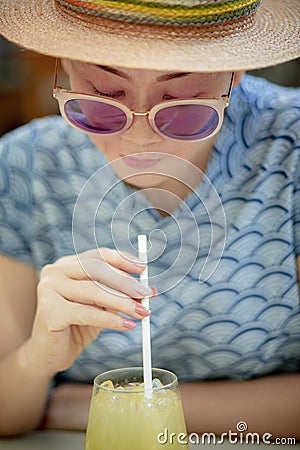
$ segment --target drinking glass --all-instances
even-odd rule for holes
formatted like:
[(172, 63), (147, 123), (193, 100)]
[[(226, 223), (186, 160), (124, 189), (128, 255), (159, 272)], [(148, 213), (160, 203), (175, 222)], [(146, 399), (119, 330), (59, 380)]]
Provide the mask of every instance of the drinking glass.
[(143, 385), (143, 367), (133, 367), (112, 370), (101, 374), (95, 378), (89, 413), (89, 418), (86, 436), (85, 450), (159, 450), (168, 449), (176, 450), (188, 448), (188, 441), (179, 391), (177, 378), (175, 374), (166, 370), (153, 368), (152, 371), (153, 389), (145, 393)]

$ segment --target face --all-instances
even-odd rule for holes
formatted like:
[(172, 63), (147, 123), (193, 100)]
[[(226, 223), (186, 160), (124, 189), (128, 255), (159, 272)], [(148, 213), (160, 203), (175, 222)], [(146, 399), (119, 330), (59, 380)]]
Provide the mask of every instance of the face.
[[(64, 61), (64, 66), (69, 76), (71, 89), (77, 92), (93, 95), (100, 95), (122, 103), (135, 112), (146, 112), (159, 103), (168, 100), (203, 98), (218, 98), (228, 91), (231, 73), (170, 73), (152, 70), (114, 68), (72, 61)], [(171, 177), (182, 179), (189, 166), (180, 162), (184, 160), (193, 164), (203, 170), (213, 145), (215, 137), (199, 142), (188, 142), (171, 140), (156, 133), (150, 125), (147, 116), (134, 116), (133, 122), (130, 128), (119, 134), (108, 136), (90, 134), (90, 138), (106, 157), (119, 177), (137, 188), (162, 187)], [(92, 111), (85, 113), (92, 115)]]

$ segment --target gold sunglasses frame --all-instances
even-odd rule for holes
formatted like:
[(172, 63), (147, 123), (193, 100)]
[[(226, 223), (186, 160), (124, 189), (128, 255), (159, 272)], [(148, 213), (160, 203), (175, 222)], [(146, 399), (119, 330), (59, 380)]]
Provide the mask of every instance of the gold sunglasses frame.
[[(55, 70), (53, 86), (53, 97), (58, 101), (60, 112), (64, 119), (73, 127), (88, 134), (94, 134), (106, 136), (121, 134), (129, 128), (132, 124), (135, 116), (148, 116), (148, 120), (151, 127), (156, 133), (165, 138), (183, 142), (196, 142), (205, 140), (213, 137), (218, 133), (223, 123), (224, 114), (225, 108), (229, 106), (234, 77), (234, 71), (231, 75), (228, 91), (226, 94), (222, 94), (219, 98), (200, 98), (173, 100), (169, 100), (161, 102), (154, 106), (150, 110), (143, 112), (137, 112), (128, 108), (126, 105), (116, 100), (96, 95), (84, 94), (71, 90), (64, 89), (57, 84), (59, 64), (58, 58), (55, 65)], [(158, 111), (168, 107), (184, 105), (191, 105), (193, 104), (213, 107), (218, 115), (219, 120), (218, 125), (214, 131), (207, 136), (197, 139), (186, 139), (171, 137), (161, 132), (155, 123), (155, 116)], [(107, 104), (114, 106), (122, 110), (126, 116), (127, 121), (123, 128), (115, 132), (107, 133), (100, 133), (91, 131), (87, 131), (70, 121), (65, 112), (64, 105), (70, 100), (90, 100)]]

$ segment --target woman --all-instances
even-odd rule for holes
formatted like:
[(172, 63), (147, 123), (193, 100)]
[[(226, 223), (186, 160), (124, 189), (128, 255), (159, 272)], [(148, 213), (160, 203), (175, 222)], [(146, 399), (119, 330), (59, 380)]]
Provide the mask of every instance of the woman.
[[(152, 295), (151, 312), (153, 365), (169, 369), (178, 374), (188, 431), (220, 433), (236, 429), (237, 422), (244, 419), (251, 431), (299, 438), (299, 353), (300, 345), (299, 282), (300, 224), (299, 193), (299, 92), (244, 75), (243, 71), (282, 62), (299, 57), (299, 41), (296, 31), (300, 10), (297, 0), (231, 1), (209, 1), (147, 4), (66, 1), (27, 0), (18, 6), (13, 0), (5, 0), (0, 7), (0, 29), (4, 36), (24, 47), (60, 58), (70, 80), (70, 91), (59, 86), (60, 67), (57, 63), (53, 93), (64, 117), (43, 118), (5, 136), (1, 142), (1, 321), (0, 432), (10, 436), (39, 426), (68, 429), (85, 429), (93, 377), (107, 369), (141, 364), (140, 320), (151, 313), (139, 303), (142, 297)], [(149, 251), (150, 289), (145, 289), (137, 279), (144, 267), (137, 257), (136, 241), (139, 233), (147, 233), (151, 244)]]

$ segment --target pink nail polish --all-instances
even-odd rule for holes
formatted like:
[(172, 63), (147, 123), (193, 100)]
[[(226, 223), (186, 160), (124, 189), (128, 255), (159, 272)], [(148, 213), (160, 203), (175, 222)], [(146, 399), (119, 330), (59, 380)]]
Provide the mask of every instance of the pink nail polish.
[(136, 293), (143, 296), (148, 296), (152, 295), (152, 289), (149, 287), (144, 286), (140, 283), (138, 282), (134, 282), (133, 288), (134, 287)]
[(144, 316), (148, 316), (150, 313), (150, 311), (142, 305), (138, 303), (135, 305), (135, 309), (137, 313)]
[(136, 324), (133, 322), (129, 320), (125, 319), (123, 319), (122, 322), (123, 327), (127, 329), (132, 329), (136, 327)]
[(151, 289), (153, 294), (151, 295), (156, 296), (158, 295), (158, 291), (156, 287), (152, 286), (151, 285)]
[(146, 262), (139, 259), (134, 259), (133, 262), (135, 264), (139, 267), (140, 267), (146, 266), (147, 263)]

